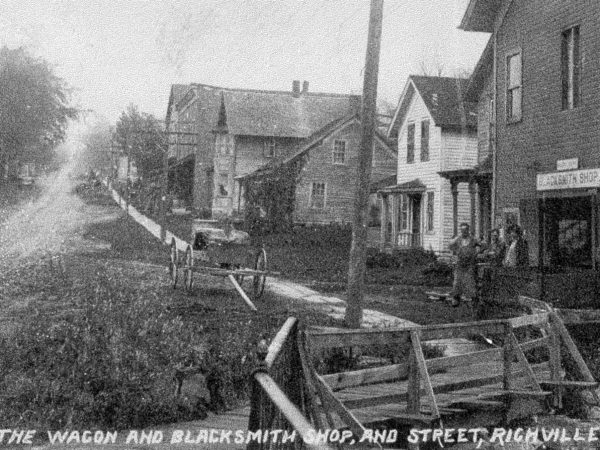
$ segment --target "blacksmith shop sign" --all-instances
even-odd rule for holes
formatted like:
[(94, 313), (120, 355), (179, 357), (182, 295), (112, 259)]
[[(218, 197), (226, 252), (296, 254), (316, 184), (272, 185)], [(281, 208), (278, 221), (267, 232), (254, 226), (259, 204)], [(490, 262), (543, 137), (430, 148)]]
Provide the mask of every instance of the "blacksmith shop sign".
[(574, 170), (570, 171), (547, 173), (537, 174), (537, 191), (541, 191), (578, 188), (591, 188), (600, 187), (600, 168), (593, 168), (595, 169)]

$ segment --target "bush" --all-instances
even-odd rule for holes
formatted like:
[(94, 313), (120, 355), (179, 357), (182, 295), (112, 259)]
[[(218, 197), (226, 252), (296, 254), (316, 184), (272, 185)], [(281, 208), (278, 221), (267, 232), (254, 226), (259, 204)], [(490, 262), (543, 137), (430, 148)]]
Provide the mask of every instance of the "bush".
[(381, 252), (375, 249), (368, 249), (366, 264), (368, 268), (400, 268), (408, 265), (413, 266), (433, 264), (437, 261), (435, 253), (418, 248), (413, 248), (409, 249), (398, 249), (391, 252), (392, 253)]

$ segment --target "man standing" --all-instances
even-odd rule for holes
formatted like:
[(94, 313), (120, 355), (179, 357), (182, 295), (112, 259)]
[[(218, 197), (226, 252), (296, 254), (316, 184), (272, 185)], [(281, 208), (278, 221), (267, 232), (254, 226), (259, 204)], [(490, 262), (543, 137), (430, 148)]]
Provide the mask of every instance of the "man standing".
[(523, 237), (521, 228), (517, 225), (512, 225), (508, 228), (508, 232), (510, 239), (510, 243), (507, 248), (503, 263), (505, 267), (529, 267), (528, 243)]
[(461, 295), (472, 299), (474, 310), (477, 299), (476, 280), (477, 256), (480, 244), (470, 235), (470, 226), (466, 223), (460, 224), (460, 235), (453, 239), (449, 246), (449, 248), (457, 258), (454, 274), (452, 306), (457, 307), (460, 303)]

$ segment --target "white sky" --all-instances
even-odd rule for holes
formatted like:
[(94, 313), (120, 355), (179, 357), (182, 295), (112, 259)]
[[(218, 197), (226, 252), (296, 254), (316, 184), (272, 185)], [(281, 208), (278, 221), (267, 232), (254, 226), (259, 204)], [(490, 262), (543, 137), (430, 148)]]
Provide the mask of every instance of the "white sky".
[[(361, 93), (366, 46), (369, 0), (2, 0), (0, 11), (0, 45), (25, 46), (54, 65), (56, 73), (67, 81), (75, 90), (73, 97), (78, 106), (93, 110), (113, 123), (130, 102), (136, 104), (143, 110), (164, 119), (171, 83), (196, 82), (228, 87), (289, 90), (294, 79), (310, 81), (310, 91), (349, 93)], [(489, 35), (463, 32), (457, 28), (469, 0), (385, 0), (379, 80), (379, 97), (396, 103), (409, 73), (420, 73), (423, 61), (431, 69), (442, 63), (446, 77), (455, 75), (459, 69), (473, 70)]]

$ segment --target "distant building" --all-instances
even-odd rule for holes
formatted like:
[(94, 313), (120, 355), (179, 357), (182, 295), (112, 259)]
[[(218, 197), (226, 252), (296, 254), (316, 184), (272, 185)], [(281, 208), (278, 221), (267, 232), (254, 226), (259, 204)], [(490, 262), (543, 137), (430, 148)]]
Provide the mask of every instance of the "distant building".
[(381, 201), (381, 243), (382, 247), (401, 248), (420, 247), (440, 253), (446, 251), (451, 238), (457, 234), (457, 227), (460, 222), (472, 223), (475, 232), (480, 232), (470, 212), (476, 209), (476, 190), (461, 182), (471, 180), (467, 176), (477, 166), (477, 116), (476, 103), (464, 101), (463, 97), (469, 80), (457, 78), (418, 76), (412, 75), (407, 81), (388, 131), (388, 138), (395, 140), (398, 154), (397, 176), (395, 182), (378, 190)]
[[(326, 124), (294, 148), (293, 153), (278, 164), (270, 164), (237, 179), (243, 188), (246, 181), (256, 179), (282, 166), (293, 163), (299, 159), (303, 159), (301, 174), (295, 189), (295, 205), (292, 219), (296, 223), (352, 223), (357, 180), (358, 155), (360, 147), (361, 133), (360, 119), (355, 112)], [(397, 162), (397, 156), (393, 148), (381, 133), (376, 133), (374, 146), (371, 179), (376, 182), (386, 178), (395, 173)]]

